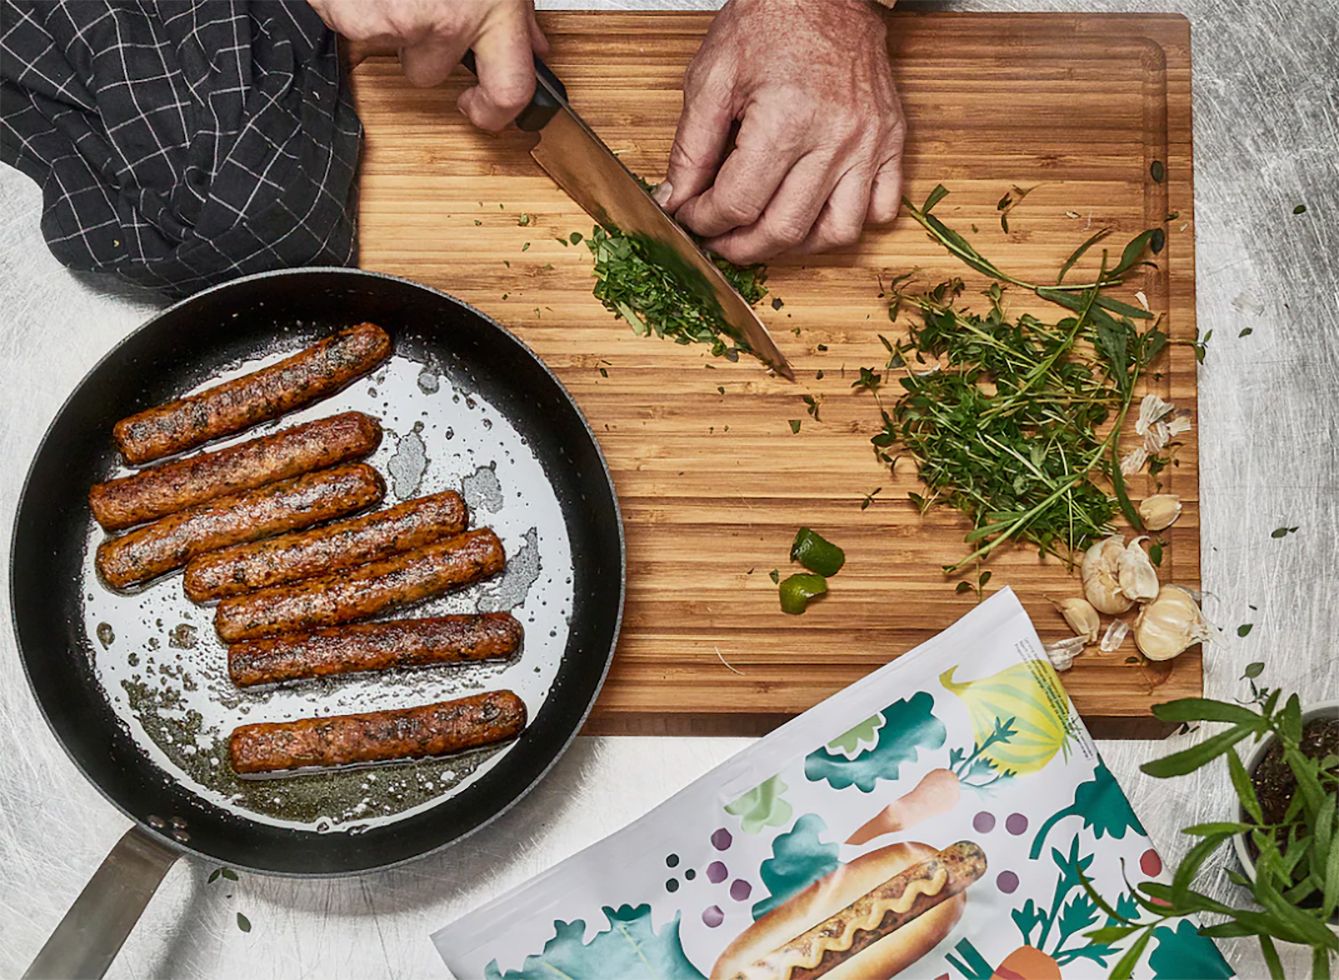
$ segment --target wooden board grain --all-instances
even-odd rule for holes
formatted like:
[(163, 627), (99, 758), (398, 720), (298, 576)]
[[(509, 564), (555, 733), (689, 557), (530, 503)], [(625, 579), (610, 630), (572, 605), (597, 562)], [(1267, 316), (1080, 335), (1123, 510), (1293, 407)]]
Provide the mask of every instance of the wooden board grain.
[[(482, 135), (453, 108), (462, 81), (426, 91), (410, 88), (390, 60), (376, 58), (355, 71), (356, 101), (367, 132), (360, 202), (361, 266), (416, 279), (458, 295), (505, 323), (552, 366), (590, 419), (609, 461), (625, 515), (629, 566), (626, 616), (616, 660), (588, 731), (758, 734), (857, 679), (952, 623), (976, 600), (956, 593), (939, 569), (963, 554), (964, 521), (942, 511), (920, 516), (906, 498), (915, 474), (878, 465), (868, 442), (880, 426), (872, 397), (849, 387), (860, 366), (881, 366), (886, 356), (877, 334), (895, 335), (877, 281), (914, 268), (931, 280), (967, 273), (906, 217), (837, 254), (772, 264), (770, 286), (784, 306), (761, 311), (801, 379), (794, 385), (767, 376), (756, 364), (718, 362), (701, 349), (636, 337), (592, 298), (589, 252), (557, 241), (592, 224), (530, 160), (522, 134)], [(936, 211), (1002, 267), (1032, 281), (1047, 281), (1072, 249), (1098, 227), (1113, 226), (1112, 243), (1165, 221), (1168, 246), (1135, 283), (1176, 341), (1195, 339), (1189, 25), (1177, 16), (899, 13), (890, 16), (890, 44), (910, 129), (906, 155), (907, 194), (918, 202), (940, 181), (953, 191)], [(635, 172), (662, 175), (682, 100), (681, 77), (711, 19), (699, 14), (554, 13), (541, 17), (554, 46), (550, 64), (567, 84), (572, 103)], [(1112, 737), (1158, 734), (1149, 705), (1202, 691), (1198, 650), (1165, 664), (1145, 664), (1129, 642), (1114, 655), (1084, 654), (1063, 680), (1095, 734)], [(770, 569), (787, 570), (788, 543), (803, 523), (845, 546), (849, 560), (825, 599), (799, 618), (780, 614)], [(1078, 583), (1062, 564), (1018, 547), (997, 556), (988, 590), (1012, 585), (1047, 639), (1068, 633), (1045, 597), (1078, 594)], [(1195, 587), (1199, 578), (1197, 443), (1193, 427), (1161, 480), (1186, 503), (1184, 515), (1167, 536), (1162, 578)], [(1150, 389), (1196, 416), (1194, 351), (1183, 343), (1171, 347)], [(995, 204), (1013, 184), (1035, 188), (1010, 215), (1010, 233), (1002, 232)], [(1055, 310), (1014, 290), (1009, 307), (1055, 317)], [(805, 393), (821, 399), (821, 422), (806, 415)], [(1137, 498), (1150, 490), (1142, 477), (1130, 489)], [(1155, 160), (1166, 169), (1162, 182), (1149, 176)], [(875, 487), (882, 488), (866, 510), (860, 502)], [(1096, 266), (1096, 249), (1079, 268)]]

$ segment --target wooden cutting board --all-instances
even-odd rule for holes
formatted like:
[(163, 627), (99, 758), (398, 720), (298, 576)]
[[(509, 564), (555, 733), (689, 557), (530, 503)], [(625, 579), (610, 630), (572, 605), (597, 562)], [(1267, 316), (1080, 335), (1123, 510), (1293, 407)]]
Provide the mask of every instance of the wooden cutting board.
[[(361, 185), (361, 265), (448, 290), (499, 319), (539, 353), (572, 392), (601, 440), (621, 499), (627, 532), (628, 594), (621, 644), (588, 732), (757, 734), (814, 704), (951, 624), (975, 603), (939, 571), (964, 553), (965, 522), (944, 511), (920, 516), (905, 495), (918, 487), (914, 474), (878, 465), (868, 440), (880, 427), (872, 397), (849, 387), (861, 366), (881, 367), (887, 356), (876, 334), (893, 335), (878, 280), (918, 267), (924, 277), (966, 276), (972, 298), (982, 286), (906, 217), (837, 255), (773, 263), (764, 317), (798, 372), (798, 385), (769, 377), (754, 363), (715, 360), (704, 350), (636, 336), (594, 301), (588, 249), (558, 242), (592, 223), (531, 161), (517, 132), (492, 137), (472, 130), (453, 106), (463, 81), (426, 91), (407, 86), (392, 59), (372, 59), (355, 72), (356, 99), (367, 134)], [(1048, 281), (1072, 249), (1099, 227), (1112, 226), (1115, 248), (1143, 228), (1166, 223), (1167, 247), (1128, 292), (1140, 289), (1176, 340), (1195, 339), (1189, 25), (1179, 16), (899, 13), (890, 16), (890, 46), (910, 128), (905, 164), (908, 196), (919, 202), (941, 181), (953, 192), (935, 211), (1000, 266), (1032, 281)], [(681, 77), (711, 20), (708, 14), (552, 13), (541, 17), (554, 49), (549, 64), (567, 84), (572, 103), (634, 171), (656, 180), (662, 175), (681, 105)], [(1198, 650), (1163, 665), (1142, 662), (1129, 641), (1115, 655), (1085, 654), (1063, 680), (1095, 734), (1111, 737), (1157, 735), (1150, 704), (1202, 692)], [(810, 525), (846, 549), (848, 560), (826, 599), (798, 618), (781, 614), (769, 570), (789, 571), (788, 546), (799, 525)], [(1017, 591), (1045, 639), (1069, 634), (1045, 597), (1079, 594), (1078, 582), (1061, 564), (1019, 547), (993, 559), (989, 592), (1009, 584)], [(1181, 495), (1186, 511), (1167, 537), (1162, 578), (1195, 588), (1199, 577), (1197, 443), (1193, 428), (1162, 477), (1164, 490)], [(1195, 413), (1196, 364), (1192, 347), (1173, 345), (1150, 390)], [(996, 203), (1014, 184), (1032, 189), (1002, 229)], [(1009, 306), (1055, 318), (1056, 309), (1019, 293)], [(805, 394), (821, 399), (820, 422), (806, 414)], [(1130, 489), (1135, 498), (1151, 491), (1142, 477)]]

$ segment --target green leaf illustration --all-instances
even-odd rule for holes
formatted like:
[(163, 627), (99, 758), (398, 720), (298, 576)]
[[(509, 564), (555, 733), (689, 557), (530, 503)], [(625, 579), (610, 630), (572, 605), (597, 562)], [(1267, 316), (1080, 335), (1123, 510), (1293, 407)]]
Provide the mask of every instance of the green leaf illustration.
[(1156, 946), (1147, 960), (1156, 980), (1172, 980), (1172, 978), (1193, 977), (1217, 980), (1234, 976), (1233, 970), (1224, 959), (1212, 940), (1200, 935), (1192, 922), (1182, 919), (1173, 930), (1170, 926), (1158, 926), (1152, 933)]
[(944, 725), (933, 713), (933, 698), (928, 692), (920, 691), (908, 699), (896, 701), (881, 712), (884, 722), (874, 746), (852, 758), (821, 748), (806, 757), (805, 774), (810, 781), (826, 780), (836, 790), (854, 785), (864, 792), (872, 792), (879, 780), (896, 780), (902, 764), (916, 761), (919, 749), (938, 749), (945, 743), (947, 735)]
[(632, 906), (624, 904), (616, 909), (607, 906), (602, 909), (609, 927), (598, 933), (587, 943), (583, 942), (587, 924), (581, 918), (568, 923), (559, 920), (554, 923), (554, 936), (546, 942), (542, 953), (528, 955), (521, 969), (502, 972), (495, 959), (485, 969), (485, 980), (537, 980), (605, 976), (637, 980), (704, 980), (704, 976), (686, 957), (679, 937), (680, 919), (679, 914), (657, 934), (651, 921), (651, 905)]
[(1109, 769), (1099, 760), (1091, 779), (1079, 785), (1076, 789), (1073, 804), (1053, 814), (1040, 826), (1029, 855), (1034, 861), (1040, 854), (1047, 835), (1057, 822), (1067, 816), (1077, 815), (1082, 817), (1084, 825), (1092, 830), (1097, 838), (1108, 836), (1121, 840), (1129, 829), (1143, 835), (1143, 828)]
[(773, 776), (747, 792), (724, 808), (726, 812), (741, 819), (742, 830), (747, 833), (756, 834), (766, 827), (782, 827), (789, 823), (794, 810), (782, 796), (788, 787), (778, 776)]
[(752, 916), (756, 920), (841, 865), (837, 857), (839, 847), (837, 843), (823, 843), (820, 838), (826, 827), (824, 821), (816, 814), (807, 814), (799, 818), (790, 832), (778, 836), (773, 843), (773, 856), (763, 861), (760, 867), (760, 875), (770, 894), (752, 907)]
[(885, 724), (885, 720), (883, 714), (876, 714), (861, 722), (828, 743), (827, 747), (829, 751), (842, 755), (849, 759), (853, 759), (860, 753), (876, 746), (878, 734)]

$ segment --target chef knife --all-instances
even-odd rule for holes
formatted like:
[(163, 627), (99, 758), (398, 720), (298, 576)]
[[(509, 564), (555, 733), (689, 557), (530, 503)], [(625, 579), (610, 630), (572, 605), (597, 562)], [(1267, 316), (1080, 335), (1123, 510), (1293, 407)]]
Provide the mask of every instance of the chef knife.
[[(517, 117), (516, 126), (539, 137), (529, 152), (544, 171), (598, 223), (640, 238), (650, 246), (651, 259), (665, 268), (712, 309), (717, 310), (732, 334), (780, 375), (794, 382), (794, 372), (759, 317), (688, 233), (653, 200), (633, 175), (569, 105), (565, 85), (536, 57), (536, 92), (529, 105)], [(475, 73), (474, 52), (467, 52), (461, 63)]]

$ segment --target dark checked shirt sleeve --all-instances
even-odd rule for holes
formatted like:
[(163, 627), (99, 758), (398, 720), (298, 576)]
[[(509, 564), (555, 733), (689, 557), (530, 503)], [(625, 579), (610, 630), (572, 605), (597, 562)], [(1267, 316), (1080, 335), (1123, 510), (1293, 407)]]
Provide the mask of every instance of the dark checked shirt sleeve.
[(302, 0), (80, 0), (0, 0), (0, 159), (34, 178), (43, 191), (42, 232), (53, 254), (69, 268), (108, 273), (178, 296), (244, 274), (281, 267), (350, 264), (355, 249), (355, 173), (362, 131), (340, 72), (335, 37)]

